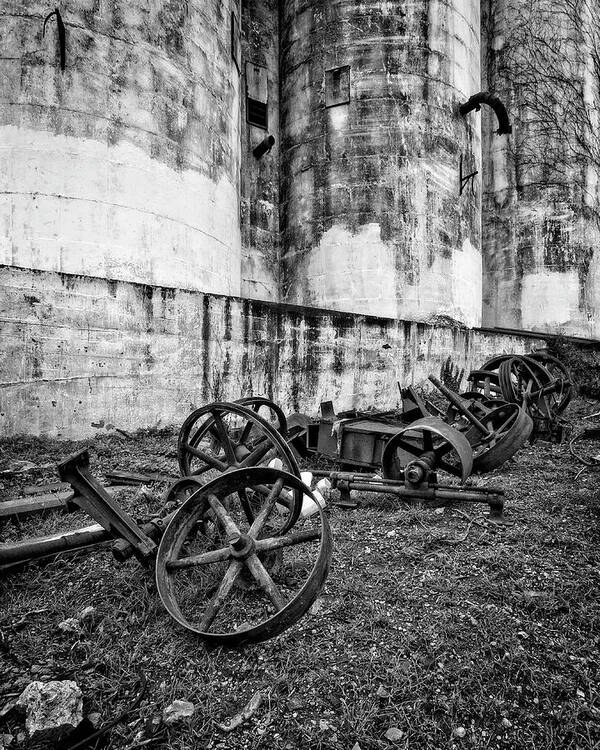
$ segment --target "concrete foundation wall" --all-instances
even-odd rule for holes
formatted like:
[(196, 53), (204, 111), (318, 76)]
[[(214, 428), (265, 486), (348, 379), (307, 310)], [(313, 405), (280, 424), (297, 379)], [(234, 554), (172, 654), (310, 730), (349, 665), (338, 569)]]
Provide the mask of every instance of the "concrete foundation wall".
[(163, 287), (157, 287), (64, 274), (2, 267), (0, 271), (0, 350), (3, 354), (0, 375), (0, 435), (24, 433), (82, 439), (115, 427), (126, 429), (180, 424), (192, 409), (214, 400), (265, 394), (279, 403), (287, 412), (300, 410), (316, 416), (321, 400), (331, 399), (339, 410), (354, 407), (390, 408), (399, 402), (397, 383), (426, 385), (428, 373), (438, 374), (447, 360), (467, 373), (495, 352), (525, 352), (544, 343), (535, 339), (388, 319), (293, 307)]
[(61, 71), (56, 19), (49, 19), (44, 38), (41, 25), (51, 6), (38, 0), (5, 0), (0, 6), (0, 262), (13, 266), (234, 294), (240, 294), (241, 245), (239, 219), (240, 134), (239, 74), (231, 53), (231, 11), (239, 17), (238, 0), (191, 0), (185, 3), (114, 0), (70, 2), (60, 6), (66, 34), (66, 67)]

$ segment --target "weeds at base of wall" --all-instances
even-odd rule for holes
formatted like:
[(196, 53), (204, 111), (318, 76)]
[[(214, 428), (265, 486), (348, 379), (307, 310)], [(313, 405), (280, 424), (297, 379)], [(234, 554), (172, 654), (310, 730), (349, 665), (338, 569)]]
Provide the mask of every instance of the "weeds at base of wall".
[(600, 399), (600, 342), (596, 345), (577, 345), (565, 338), (558, 337), (548, 342), (547, 348), (549, 353), (560, 360), (571, 373), (573, 382), (578, 393), (583, 396)]

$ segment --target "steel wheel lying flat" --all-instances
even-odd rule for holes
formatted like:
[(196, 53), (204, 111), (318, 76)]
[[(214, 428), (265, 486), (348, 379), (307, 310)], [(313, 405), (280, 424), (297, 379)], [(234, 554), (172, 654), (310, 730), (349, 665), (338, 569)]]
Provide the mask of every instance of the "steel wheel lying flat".
[[(260, 641), (276, 636), (295, 623), (305, 614), (317, 596), (327, 576), (332, 546), (331, 531), (326, 517), (321, 510), (314, 516), (299, 521), (292, 533), (278, 534), (278, 499), (283, 492), (312, 496), (310, 490), (295, 476), (275, 469), (263, 468), (247, 468), (223, 474), (193, 493), (171, 520), (161, 540), (156, 561), (156, 579), (159, 595), (165, 607), (177, 622), (210, 643), (236, 645), (248, 641)], [(247, 496), (256, 495), (261, 507), (253, 521), (249, 523), (239, 501), (240, 491)], [(280, 559), (273, 560), (278, 549), (282, 552)], [(210, 525), (213, 531), (205, 533)]]
[(395, 434), (386, 444), (382, 456), (382, 464), (384, 479), (403, 479), (403, 468), (416, 459), (428, 460), (433, 470), (440, 470), (460, 477), (464, 483), (472, 471), (473, 454), (470, 444), (463, 434), (436, 417), (427, 417), (415, 421)]

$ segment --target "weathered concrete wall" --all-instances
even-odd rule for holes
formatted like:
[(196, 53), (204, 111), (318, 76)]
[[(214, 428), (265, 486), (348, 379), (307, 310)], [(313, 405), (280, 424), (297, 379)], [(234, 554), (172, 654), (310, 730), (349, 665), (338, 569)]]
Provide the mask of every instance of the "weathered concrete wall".
[[(334, 3), (286, 0), (282, 3), (281, 70), (283, 297), (287, 301), (351, 311), (417, 319), (443, 314), (475, 326), (481, 321), (480, 191), (479, 176), (459, 197), (459, 162), (462, 153), (466, 173), (480, 168), (479, 116), (459, 117), (457, 106), (479, 90), (479, 3), (475, 0), (413, 0), (406, 2), (339, 0)], [(349, 101), (332, 106), (327, 71), (350, 65)]]
[(6, 292), (0, 297), (0, 435), (24, 433), (82, 438), (116, 426), (124, 430), (181, 423), (193, 408), (216, 399), (232, 399), (251, 394), (266, 394), (281, 404), (285, 411), (300, 410), (316, 415), (321, 400), (332, 399), (338, 409), (375, 406), (384, 409), (398, 403), (397, 380), (404, 384), (425, 384), (429, 372), (438, 374), (448, 358), (467, 373), (495, 352), (524, 352), (543, 343), (539, 340), (320, 310), (313, 310), (176, 289), (89, 278), (74, 275), (0, 267), (0, 283)]
[(482, 5), (483, 71), (487, 86), (504, 100), (513, 124), (513, 135), (494, 136), (495, 117), (486, 112), (483, 121), (483, 280), (484, 324), (598, 338), (600, 334), (600, 248), (598, 179), (600, 163), (597, 61), (600, 48), (600, 14), (596, 3), (574, 3), (564, 0), (488, 0)]
[(24, 268), (50, 270), (239, 295), (241, 251), (239, 215), (240, 132), (239, 75), (231, 54), (231, 10), (239, 14), (238, 0), (189, 0), (185, 2), (128, 0), (71, 0), (59, 6), (66, 29), (66, 70), (60, 71), (56, 22), (51, 20), (42, 39), (42, 21), (52, 6), (37, 0), (5, 0), (0, 6), (0, 262)]
[[(242, 250), (241, 293), (244, 297), (267, 300), (277, 300), (279, 296), (279, 151), (280, 147), (279, 114), (279, 19), (278, 0), (247, 0), (243, 3), (242, 22), (242, 53), (244, 89), (242, 100), (242, 115), (241, 134), (242, 138), (241, 213)], [(265, 69), (267, 78), (268, 126), (265, 130), (248, 123), (247, 102), (248, 82), (246, 78), (246, 63), (254, 63)], [(268, 135), (275, 137), (275, 143), (270, 152), (257, 159), (251, 151)]]

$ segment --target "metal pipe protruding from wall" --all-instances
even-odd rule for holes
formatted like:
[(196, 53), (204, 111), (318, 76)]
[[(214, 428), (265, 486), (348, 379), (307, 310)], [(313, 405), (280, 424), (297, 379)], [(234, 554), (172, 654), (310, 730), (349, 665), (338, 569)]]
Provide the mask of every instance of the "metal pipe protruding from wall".
[(256, 159), (260, 159), (264, 154), (270, 152), (272, 148), (275, 143), (275, 139), (273, 135), (268, 135), (254, 148), (252, 152)]

